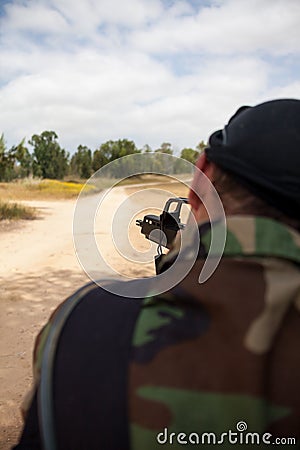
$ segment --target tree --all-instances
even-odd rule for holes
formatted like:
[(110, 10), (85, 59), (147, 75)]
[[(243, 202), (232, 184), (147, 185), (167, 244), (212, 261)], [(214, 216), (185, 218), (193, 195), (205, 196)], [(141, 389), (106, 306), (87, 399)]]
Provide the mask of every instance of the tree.
[(85, 178), (85, 179), (90, 177), (92, 172), (92, 154), (91, 150), (87, 147), (85, 146), (79, 145), (77, 149), (77, 152), (72, 156), (70, 165), (71, 171), (72, 173), (77, 175), (81, 178)]
[(194, 165), (196, 162), (198, 158), (199, 154), (199, 152), (191, 148), (183, 148), (181, 152), (180, 157), (175, 163), (174, 165), (175, 173), (179, 174), (179, 173), (183, 174), (184, 173), (189, 173), (191, 169), (187, 163), (186, 161)]
[(117, 141), (109, 141), (111, 144), (111, 156), (110, 161), (112, 161), (121, 157), (126, 156), (132, 154), (140, 153), (141, 151), (137, 149), (137, 148), (134, 142), (127, 139), (124, 139), (120, 140), (120, 139)]
[(58, 179), (62, 179), (67, 172), (68, 166), (68, 154), (65, 150), (61, 148), (57, 141), (58, 137), (54, 131), (45, 131), (38, 135), (33, 135), (29, 143), (29, 144), (33, 146), (33, 174), (43, 178)]
[(145, 144), (142, 149), (142, 152), (145, 153), (151, 153), (152, 151), (151, 147), (147, 144)]
[(7, 163), (6, 144), (4, 139), (4, 135), (3, 132), (0, 138), (0, 181), (4, 181), (7, 164)]
[(99, 148), (101, 149), (96, 149), (93, 154), (92, 163), (92, 168), (95, 172), (99, 170), (102, 167), (106, 165), (109, 161), (109, 160), (107, 156), (101, 147)]
[(5, 138), (4, 140), (4, 136), (3, 132), (0, 138), (0, 181), (9, 181), (14, 178), (14, 167), (15, 159), (14, 152), (11, 150), (7, 150), (6, 145)]
[(164, 153), (168, 154), (173, 155), (173, 151), (171, 147), (171, 144), (167, 142), (165, 142), (161, 144), (160, 148), (159, 148), (154, 152), (160, 153)]
[[(120, 139), (115, 141), (110, 140), (102, 144), (99, 149), (95, 150), (93, 155), (93, 159), (92, 168), (96, 171), (108, 163), (118, 159), (122, 157), (127, 156), (133, 154), (141, 153), (141, 150), (138, 150), (134, 142), (127, 139)], [(125, 168), (126, 164), (128, 165), (129, 161), (123, 162), (123, 164), (119, 166), (116, 164), (112, 167), (113, 173), (110, 174), (116, 176), (122, 176), (122, 172)]]
[(199, 151), (189, 148), (185, 148), (181, 151), (180, 158), (187, 160), (193, 164), (195, 164), (199, 156)]
[(204, 151), (204, 150), (207, 146), (207, 145), (202, 139), (199, 144), (196, 147), (196, 148), (200, 153)]
[(15, 164), (15, 169), (14, 167), (16, 177), (18, 177), (22, 178), (27, 177), (31, 174), (32, 170), (32, 157), (27, 148), (24, 144), (25, 144), (25, 137), (17, 146), (13, 146), (11, 150), (14, 156)]

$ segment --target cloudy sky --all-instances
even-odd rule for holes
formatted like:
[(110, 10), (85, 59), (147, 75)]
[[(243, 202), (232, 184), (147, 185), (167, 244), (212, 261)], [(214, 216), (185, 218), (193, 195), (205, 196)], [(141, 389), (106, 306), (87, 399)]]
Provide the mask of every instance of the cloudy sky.
[(139, 148), (148, 143), (154, 150), (163, 142), (170, 142), (177, 151), (184, 147), (195, 147), (200, 140), (206, 140), (211, 132), (221, 127), (241, 104), (253, 104), (275, 98), (289, 97), (300, 98), (300, 0), (9, 0), (0, 0), (0, 133), (3, 132), (8, 146), (16, 144), (23, 138), (29, 139), (32, 134), (48, 130), (56, 130), (61, 146), (73, 153), (79, 144), (86, 145), (93, 150), (109, 139), (127, 138), (134, 140)]

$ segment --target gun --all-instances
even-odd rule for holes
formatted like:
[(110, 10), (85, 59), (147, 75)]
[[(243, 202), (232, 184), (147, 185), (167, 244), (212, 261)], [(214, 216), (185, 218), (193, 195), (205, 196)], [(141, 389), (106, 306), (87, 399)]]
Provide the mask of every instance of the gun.
[[(141, 228), (141, 233), (145, 235), (146, 238), (158, 244), (159, 246), (163, 246), (170, 249), (172, 243), (175, 238), (178, 231), (184, 229), (185, 224), (181, 222), (180, 216), (182, 205), (188, 203), (188, 199), (183, 197), (176, 198), (170, 198), (166, 203), (160, 216), (149, 214), (150, 215), (145, 215), (143, 219), (137, 219), (135, 224)], [(175, 209), (171, 209), (171, 205), (175, 203), (176, 204)]]

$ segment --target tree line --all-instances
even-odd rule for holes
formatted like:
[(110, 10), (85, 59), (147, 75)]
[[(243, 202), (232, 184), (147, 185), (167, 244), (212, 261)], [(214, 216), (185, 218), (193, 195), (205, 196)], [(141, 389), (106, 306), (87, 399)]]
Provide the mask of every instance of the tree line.
[[(53, 179), (62, 179), (67, 175), (83, 179), (87, 179), (98, 170), (107, 164), (121, 157), (133, 154), (142, 153), (153, 153), (149, 145), (145, 145), (142, 149), (138, 149), (133, 141), (128, 139), (110, 140), (102, 144), (98, 148), (93, 151), (86, 146), (80, 144), (72, 156), (58, 144), (58, 135), (53, 131), (45, 131), (40, 134), (35, 134), (29, 139), (28, 143), (31, 147), (31, 151), (27, 148), (24, 138), (19, 144), (7, 149), (3, 133), (0, 138), (0, 181), (10, 181), (31, 176), (35, 177)], [(196, 147), (196, 149), (188, 148), (181, 149), (180, 157), (194, 164), (198, 158), (200, 151), (206, 146), (202, 140)], [(164, 153), (172, 155), (174, 152), (170, 143), (164, 142), (159, 148), (154, 150), (154, 153)], [(178, 162), (178, 174), (180, 171), (180, 159)], [(160, 168), (153, 167), (152, 171), (158, 170)]]

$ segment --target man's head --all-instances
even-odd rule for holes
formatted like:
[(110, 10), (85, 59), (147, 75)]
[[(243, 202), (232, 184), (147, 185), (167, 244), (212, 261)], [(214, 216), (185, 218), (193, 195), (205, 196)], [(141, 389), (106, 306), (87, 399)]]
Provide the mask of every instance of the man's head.
[[(267, 102), (253, 107), (241, 107), (224, 128), (212, 134), (209, 140), (208, 146), (197, 162), (197, 166), (210, 180), (214, 185), (220, 196), (227, 214), (252, 214), (269, 216), (281, 219), (287, 218), (289, 225), (298, 227), (300, 219), (300, 100), (285, 99)], [(191, 192), (190, 201), (197, 219), (201, 221), (205, 219), (205, 209), (195, 194)], [(195, 179), (194, 185), (198, 184)]]

